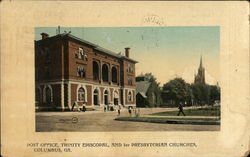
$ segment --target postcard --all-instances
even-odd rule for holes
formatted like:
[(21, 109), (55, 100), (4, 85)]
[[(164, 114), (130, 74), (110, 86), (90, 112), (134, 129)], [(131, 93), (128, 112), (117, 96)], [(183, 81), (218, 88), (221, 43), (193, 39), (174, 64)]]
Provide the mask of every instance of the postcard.
[(71, 2), (63, 1), (17, 2), (1, 2), (1, 119), (1, 155), (5, 157), (12, 156), (19, 156), (23, 157), (36, 156), (46, 157), (51, 156), (160, 156), (249, 156), (249, 36), (249, 10), (247, 2), (152, 2), (148, 1), (134, 2), (95, 1)]

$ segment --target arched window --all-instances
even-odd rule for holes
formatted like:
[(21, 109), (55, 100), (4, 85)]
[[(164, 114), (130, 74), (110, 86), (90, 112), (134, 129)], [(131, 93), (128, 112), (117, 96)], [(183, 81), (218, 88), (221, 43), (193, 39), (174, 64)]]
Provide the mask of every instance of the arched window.
[(78, 93), (78, 101), (82, 101), (85, 102), (85, 92), (84, 88), (80, 87), (82, 88), (79, 88)]
[(130, 90), (128, 93), (128, 102), (132, 102), (132, 92)]
[(98, 89), (95, 89), (94, 92), (93, 97), (94, 95), (94, 105), (99, 105), (99, 93)]
[(50, 88), (48, 87), (46, 87), (45, 90), (45, 102), (47, 103), (51, 103), (52, 101), (52, 92)]
[(109, 94), (107, 89), (106, 91), (105, 89), (104, 94), (104, 104), (107, 105), (108, 105), (109, 101), (108, 97), (109, 97), (108, 93)]
[(117, 105), (119, 104), (119, 95), (118, 91), (114, 91), (114, 104)]
[(116, 67), (112, 67), (112, 81), (113, 83), (117, 83), (117, 68)]
[(97, 62), (95, 61), (93, 61), (93, 80), (99, 80), (99, 66)]
[(104, 82), (108, 82), (109, 78), (109, 70), (107, 64), (103, 64), (102, 67), (102, 78)]

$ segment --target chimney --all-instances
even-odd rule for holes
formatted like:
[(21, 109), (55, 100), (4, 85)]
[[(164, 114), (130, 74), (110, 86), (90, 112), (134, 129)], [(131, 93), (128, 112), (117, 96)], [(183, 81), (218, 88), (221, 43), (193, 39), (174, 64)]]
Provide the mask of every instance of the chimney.
[(129, 58), (129, 52), (130, 48), (126, 47), (128, 48), (125, 48), (125, 56)]
[(42, 39), (45, 39), (49, 37), (50, 36), (46, 33), (41, 33)]

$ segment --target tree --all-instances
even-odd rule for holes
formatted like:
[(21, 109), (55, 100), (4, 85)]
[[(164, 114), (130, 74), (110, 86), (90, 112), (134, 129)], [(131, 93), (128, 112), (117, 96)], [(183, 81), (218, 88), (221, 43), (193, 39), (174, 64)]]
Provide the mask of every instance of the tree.
[(191, 100), (193, 96), (192, 92), (190, 88), (190, 85), (185, 82), (182, 78), (176, 78), (172, 80), (163, 85), (163, 92), (162, 96), (164, 101), (167, 102), (169, 100), (173, 102), (173, 104), (177, 105), (178, 103), (182, 101), (183, 102), (187, 102)]
[(220, 101), (220, 88), (218, 86), (212, 85), (210, 87), (210, 99), (211, 103), (214, 103), (216, 101)]
[(151, 73), (145, 73), (144, 75), (148, 80), (149, 82), (153, 82), (157, 84), (158, 88), (160, 84), (159, 81), (158, 83), (156, 77)]
[(214, 100), (220, 100), (220, 91), (219, 87), (213, 85), (203, 84), (192, 84), (191, 86), (194, 97), (194, 100), (196, 104), (201, 105), (208, 104), (212, 104), (216, 101)]

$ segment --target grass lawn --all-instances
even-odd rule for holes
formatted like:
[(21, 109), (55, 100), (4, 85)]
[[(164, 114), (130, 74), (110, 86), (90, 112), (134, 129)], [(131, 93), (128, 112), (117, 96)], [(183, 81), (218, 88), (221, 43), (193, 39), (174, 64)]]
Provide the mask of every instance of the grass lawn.
[[(220, 116), (220, 106), (215, 106), (213, 107), (200, 108), (188, 109), (185, 110), (184, 108), (184, 114), (185, 112), (186, 116)], [(175, 116), (177, 115), (179, 111), (177, 110), (178, 111), (174, 111), (160, 112), (151, 114), (149, 115), (165, 116)], [(182, 115), (182, 114), (183, 113), (179, 114)]]
[(181, 121), (201, 121), (199, 122), (205, 121), (203, 122), (207, 121), (205, 122), (209, 121), (212, 122), (219, 121), (219, 119), (217, 118), (167, 118), (163, 117), (165, 118), (157, 117), (118, 117), (120, 118), (116, 118), (116, 120), (119, 120), (134, 121), (138, 120), (143, 121), (158, 120), (166, 120)]

